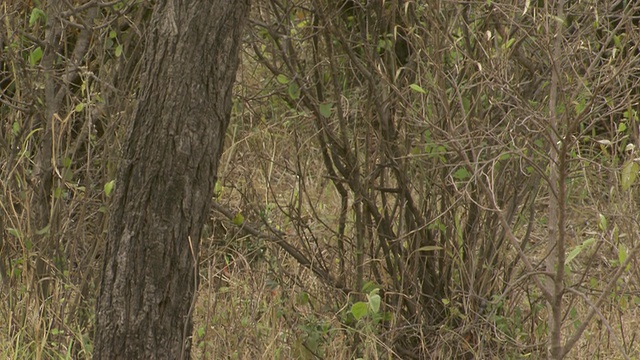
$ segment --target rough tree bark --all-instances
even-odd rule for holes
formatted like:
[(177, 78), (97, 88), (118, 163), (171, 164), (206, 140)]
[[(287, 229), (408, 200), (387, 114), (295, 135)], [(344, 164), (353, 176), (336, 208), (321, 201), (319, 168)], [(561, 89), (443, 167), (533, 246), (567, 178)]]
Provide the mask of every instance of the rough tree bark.
[(243, 25), (249, 10), (249, 0), (159, 0), (156, 4), (148, 37), (137, 107), (130, 126), (116, 183), (116, 191), (108, 233), (101, 287), (97, 302), (97, 317), (93, 359), (189, 359), (192, 328), (192, 315), (197, 287), (197, 265), (198, 243), (202, 227), (210, 208), (218, 163), (231, 110), (231, 91), (236, 72)]

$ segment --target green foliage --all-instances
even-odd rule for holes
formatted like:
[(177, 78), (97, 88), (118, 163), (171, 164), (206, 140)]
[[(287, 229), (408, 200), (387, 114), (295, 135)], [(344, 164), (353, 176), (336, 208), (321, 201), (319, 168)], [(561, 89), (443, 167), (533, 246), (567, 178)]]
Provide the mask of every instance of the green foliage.
[(331, 103), (322, 103), (324, 104), (320, 104), (319, 109), (320, 113), (323, 117), (328, 118), (331, 116), (333, 109), (333, 104)]
[(426, 91), (421, 87), (417, 84), (413, 83), (415, 84), (411, 84), (410, 87), (412, 90), (422, 94), (426, 94)]
[(628, 191), (635, 182), (639, 172), (640, 172), (640, 165), (633, 159), (627, 160), (624, 164), (622, 168), (621, 175), (621, 187), (623, 191)]
[(244, 217), (239, 211), (234, 217), (232, 221), (234, 225), (240, 226), (241, 225), (244, 223)]
[(567, 255), (565, 259), (565, 265), (569, 264), (581, 253), (586, 249), (590, 249), (595, 242), (597, 240), (594, 238), (588, 238), (580, 244), (576, 246), (572, 249), (570, 251)]
[(29, 62), (31, 66), (35, 66), (39, 63), (43, 56), (43, 51), (41, 47), (37, 47), (29, 53)]
[(36, 25), (37, 24), (45, 25), (47, 21), (47, 16), (45, 12), (40, 8), (41, 4), (37, 0), (38, 7), (33, 8), (31, 12), (31, 14), (29, 18), (29, 26), (32, 27)]
[(278, 74), (276, 78), (279, 83), (282, 84), (289, 84), (290, 81), (288, 77), (287, 76), (283, 74)]
[(372, 288), (366, 295), (367, 301), (359, 301), (352, 304), (349, 313), (358, 322), (363, 322), (375, 326), (379, 324), (383, 321), (389, 321), (392, 317), (392, 313), (381, 312), (381, 298), (379, 294), (379, 288)]
[(110, 182), (105, 183), (103, 191), (104, 191), (104, 193), (107, 197), (110, 196), (115, 186), (115, 180), (108, 181)]

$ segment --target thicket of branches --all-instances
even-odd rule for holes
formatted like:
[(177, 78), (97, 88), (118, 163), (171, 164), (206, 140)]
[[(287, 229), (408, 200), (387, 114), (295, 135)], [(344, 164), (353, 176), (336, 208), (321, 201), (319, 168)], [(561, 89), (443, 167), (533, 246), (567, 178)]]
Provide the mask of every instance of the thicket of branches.
[[(454, 1), (254, 0), (241, 72), (216, 213), (229, 217), (222, 230), (213, 223), (214, 249), (234, 224), (254, 240), (234, 245), (243, 255), (267, 248), (264, 257), (281, 286), (312, 297), (314, 317), (326, 318), (334, 332), (325, 329), (302, 338), (301, 343), (314, 357), (327, 356), (339, 333), (346, 333), (344, 357), (389, 355), (405, 359), (524, 356), (531, 354), (559, 359), (574, 352), (630, 357), (638, 353), (631, 307), (638, 302), (636, 251), (639, 228), (634, 181), (640, 168), (635, 161), (638, 146), (639, 8), (634, 2), (562, 1)], [(97, 274), (124, 124), (134, 106), (138, 69), (152, 1), (53, 1), (40, 3), (4, 2), (0, 24), (0, 228), (0, 262), (2, 313), (9, 323), (0, 330), (1, 348), (24, 357), (63, 354), (89, 358)], [(307, 320), (297, 307), (288, 316)], [(303, 270), (283, 264), (293, 258)]]
[[(271, 72), (296, 126), (294, 132), (310, 142), (296, 142), (296, 155), (316, 151), (324, 166), (323, 178), (331, 183), (340, 197), (340, 212), (329, 221), (321, 216), (316, 219), (332, 235), (330, 241), (318, 239), (304, 221), (296, 223), (302, 249), (323, 249), (309, 253), (312, 263), (330, 275), (335, 287), (367, 292), (371, 281), (378, 285), (389, 315), (384, 340), (401, 357), (427, 358), (437, 343), (457, 344), (451, 351), (498, 352), (507, 348), (534, 349), (558, 359), (570, 351), (605, 298), (599, 292), (610, 294), (632, 257), (619, 255), (619, 264), (599, 274), (592, 258), (635, 253), (636, 242), (618, 242), (622, 232), (632, 240), (637, 232), (637, 220), (627, 196), (637, 168), (633, 161), (637, 129), (637, 86), (636, 7), (623, 2), (603, 5), (596, 2), (537, 4), (508, 4), (496, 2), (396, 2), (312, 1), (308, 3), (271, 1), (257, 9), (249, 54)], [(301, 166), (303, 154), (291, 162), (298, 180), (296, 201), (280, 205), (292, 220), (320, 212), (308, 183), (318, 181), (316, 172)], [(533, 334), (515, 331), (521, 326), (550, 335), (531, 343)], [(583, 251), (592, 257), (571, 271), (572, 259)], [(600, 225), (595, 238), (587, 236), (592, 228), (573, 222), (586, 220)], [(617, 340), (618, 351), (625, 354), (625, 340)], [(594, 277), (603, 281), (594, 286)]]

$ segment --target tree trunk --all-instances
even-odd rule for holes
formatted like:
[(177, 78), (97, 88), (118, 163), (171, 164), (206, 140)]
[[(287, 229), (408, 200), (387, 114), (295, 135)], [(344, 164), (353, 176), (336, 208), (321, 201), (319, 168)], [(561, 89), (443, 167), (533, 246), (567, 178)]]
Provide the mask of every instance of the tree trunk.
[(198, 244), (203, 224), (209, 213), (219, 159), (231, 109), (231, 92), (236, 73), (243, 24), (249, 10), (249, 0), (159, 0), (156, 4), (143, 62), (141, 85), (138, 91), (138, 106), (132, 118), (116, 183), (116, 189), (108, 233), (101, 286), (97, 302), (94, 359), (189, 359), (193, 312), (198, 279)]

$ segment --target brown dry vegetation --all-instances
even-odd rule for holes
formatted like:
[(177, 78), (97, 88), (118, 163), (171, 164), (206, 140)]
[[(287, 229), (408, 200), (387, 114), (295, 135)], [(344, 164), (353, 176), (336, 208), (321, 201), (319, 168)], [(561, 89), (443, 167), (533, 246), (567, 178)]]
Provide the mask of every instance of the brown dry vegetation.
[[(219, 172), (220, 184), (200, 250), (200, 290), (194, 315), (194, 359), (403, 359), (638, 358), (639, 267), (635, 257), (639, 244), (637, 173), (640, 55), (637, 51), (639, 5), (622, 1), (423, 1), (255, 0), (234, 98), (234, 111)], [(124, 133), (134, 106), (140, 55), (152, 2), (127, 1), (98, 8), (85, 1), (54, 2), (4, 1), (0, 12), (0, 92), (0, 319), (0, 357), (20, 359), (91, 358), (95, 302), (110, 195)]]

